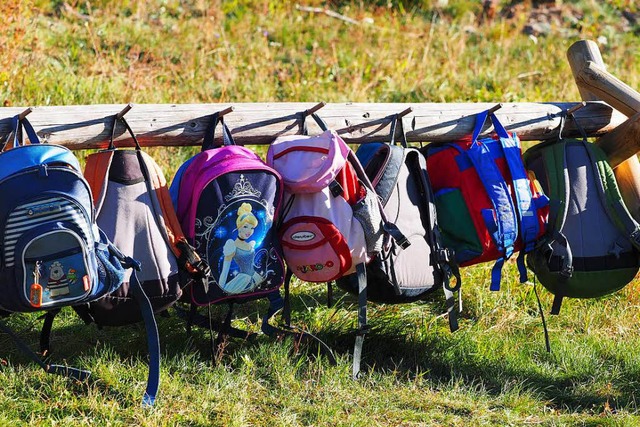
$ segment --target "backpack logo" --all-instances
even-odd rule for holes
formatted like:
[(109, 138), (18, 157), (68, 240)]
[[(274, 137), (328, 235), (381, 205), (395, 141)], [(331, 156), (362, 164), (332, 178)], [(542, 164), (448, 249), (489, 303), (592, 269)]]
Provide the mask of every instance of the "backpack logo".
[(300, 242), (304, 242), (312, 240), (317, 236), (312, 232), (308, 231), (298, 231), (290, 236), (292, 240), (294, 240)]

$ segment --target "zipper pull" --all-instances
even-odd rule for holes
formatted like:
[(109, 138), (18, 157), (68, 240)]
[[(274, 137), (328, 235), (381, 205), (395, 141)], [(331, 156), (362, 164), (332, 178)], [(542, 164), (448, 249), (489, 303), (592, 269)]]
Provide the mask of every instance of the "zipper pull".
[(41, 178), (42, 177), (47, 177), (48, 175), (48, 165), (44, 163), (40, 165), (40, 169), (39, 169)]

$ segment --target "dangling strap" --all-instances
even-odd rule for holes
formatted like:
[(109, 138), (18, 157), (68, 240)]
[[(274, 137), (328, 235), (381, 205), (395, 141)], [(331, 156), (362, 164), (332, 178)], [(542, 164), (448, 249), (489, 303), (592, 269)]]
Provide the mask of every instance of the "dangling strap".
[(229, 308), (224, 321), (219, 331), (212, 348), (212, 356), (213, 360), (216, 360), (222, 348), (222, 346), (231, 329), (231, 321), (233, 317), (233, 303), (229, 303)]
[(40, 350), (44, 357), (48, 356), (50, 352), (50, 338), (54, 320), (56, 316), (60, 311), (62, 309), (58, 308), (46, 312), (44, 316), (44, 320), (40, 336)]
[(137, 277), (137, 272), (140, 271), (140, 263), (129, 257), (125, 257), (123, 264), (127, 267), (132, 269), (132, 274), (129, 282), (133, 297), (138, 303), (144, 322), (147, 335), (147, 339), (149, 355), (149, 370), (147, 384), (142, 403), (143, 406), (153, 406), (159, 388), (160, 372), (160, 351), (159, 336), (156, 322), (152, 306)]
[(17, 347), (43, 369), (47, 374), (55, 374), (71, 378), (80, 381), (84, 381), (89, 378), (92, 372), (75, 368), (62, 365), (54, 365), (45, 363), (42, 359), (29, 348), (27, 344), (22, 341), (4, 322), (0, 321), (0, 329), (11, 337)]
[(327, 284), (327, 308), (332, 308), (333, 304), (333, 290), (332, 281), (328, 281)]
[(287, 266), (285, 275), (284, 284), (284, 295), (283, 310), (282, 317), (286, 326), (289, 327), (291, 326), (291, 313), (290, 290), (290, 284), (293, 275), (293, 271)]
[(364, 262), (356, 265), (356, 274), (354, 275), (357, 279), (358, 283), (358, 327), (356, 332), (356, 336), (354, 348), (353, 363), (353, 371), (352, 373), (353, 379), (358, 379), (360, 372), (362, 353), (365, 334), (367, 333), (369, 328), (367, 322), (367, 295), (366, 270)]
[(284, 298), (280, 294), (278, 290), (276, 290), (266, 295), (270, 303), (267, 312), (263, 317), (261, 327), (262, 332), (269, 336), (275, 336), (279, 330), (268, 322), (279, 310), (283, 309), (284, 305)]
[(201, 151), (205, 151), (211, 149), (216, 148), (214, 140), (215, 134), (215, 130), (218, 124), (218, 123), (222, 124), (223, 144), (225, 146), (236, 145), (231, 134), (231, 132), (224, 122), (224, 118), (217, 113), (214, 113), (205, 132), (202, 145), (201, 147)]
[(537, 283), (534, 275), (534, 283), (533, 287), (537, 302), (540, 316), (542, 322), (545, 340), (546, 349), (548, 353), (551, 353), (550, 342), (549, 336), (548, 329), (542, 306), (537, 289)]

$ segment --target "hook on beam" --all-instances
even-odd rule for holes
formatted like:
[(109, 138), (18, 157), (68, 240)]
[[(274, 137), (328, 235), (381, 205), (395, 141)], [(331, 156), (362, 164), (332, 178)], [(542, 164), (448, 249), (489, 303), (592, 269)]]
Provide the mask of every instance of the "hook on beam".
[(117, 114), (116, 115), (116, 119), (118, 120), (123, 118), (125, 114), (126, 114), (132, 109), (133, 105), (130, 103), (129, 103)]
[(223, 116), (228, 114), (234, 111), (234, 107), (232, 106), (230, 106), (222, 110), (217, 113), (218, 117), (223, 117)]
[(576, 112), (586, 106), (586, 102), (585, 101), (581, 101), (581, 102), (570, 108), (566, 110), (567, 117), (568, 116), (572, 115)]
[(33, 108), (31, 107), (26, 108), (23, 112), (18, 115), (19, 120), (21, 121), (25, 119), (27, 115), (29, 115), (33, 110)]
[(499, 103), (495, 105), (488, 110), (488, 114), (492, 114), (496, 111), (502, 108), (503, 106), (503, 104), (501, 103)]
[(313, 114), (325, 106), (326, 106), (326, 103), (322, 101), (323, 102), (320, 102), (311, 108), (306, 110), (303, 113), (304, 118)]

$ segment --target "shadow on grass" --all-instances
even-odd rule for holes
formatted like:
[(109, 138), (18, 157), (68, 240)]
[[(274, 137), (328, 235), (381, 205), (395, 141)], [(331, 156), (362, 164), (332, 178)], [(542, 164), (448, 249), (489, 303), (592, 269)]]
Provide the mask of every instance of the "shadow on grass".
[[(437, 293), (431, 301), (400, 306), (378, 306), (370, 303), (369, 322), (372, 328), (365, 338), (362, 370), (383, 374), (392, 373), (409, 381), (418, 376), (438, 387), (444, 384), (459, 384), (470, 389), (480, 389), (493, 396), (504, 395), (512, 387), (532, 394), (551, 406), (572, 411), (600, 411), (604, 408), (624, 408), (637, 411), (635, 394), (640, 382), (640, 372), (633, 364), (626, 366), (623, 358), (614, 351), (598, 352), (598, 364), (610, 367), (599, 379), (592, 368), (566, 367), (562, 358), (544, 353), (543, 345), (535, 360), (528, 360), (531, 349), (514, 348), (512, 354), (504, 355), (487, 354), (487, 336), (480, 337), (465, 329), (455, 334), (448, 333), (445, 321), (431, 322), (445, 304)], [(52, 337), (53, 363), (63, 362), (79, 368), (88, 360), (100, 360), (106, 345), (111, 356), (136, 362), (147, 358), (145, 330), (142, 324), (99, 329), (94, 325), (86, 325), (66, 315), (60, 325), (55, 325)], [(326, 288), (317, 286), (295, 294), (292, 299), (293, 324), (308, 328), (330, 346), (344, 360), (352, 353), (355, 335), (356, 298), (334, 288), (336, 304), (333, 308), (326, 308)], [(197, 362), (213, 363), (209, 330), (195, 327), (190, 337), (186, 335), (184, 320), (173, 314), (168, 317), (158, 316), (163, 360), (176, 360), (187, 353)], [(268, 305), (265, 300), (237, 306), (236, 321), (247, 325), (252, 330), (258, 330), (260, 317)], [(265, 343), (278, 344), (278, 340), (259, 334), (254, 340), (230, 339), (225, 349), (226, 355), (239, 363), (243, 361), (232, 357), (238, 352), (256, 348)], [(31, 361), (16, 350), (7, 336), (0, 334), (0, 344), (15, 366), (32, 365)], [(38, 345), (40, 321), (29, 327), (22, 326), (21, 336), (35, 351)], [(424, 318), (429, 325), (408, 325), (402, 318), (404, 310), (424, 311)], [(122, 393), (91, 378), (88, 384), (98, 386), (104, 394), (119, 401), (123, 398)], [(73, 382), (72, 390), (80, 395), (86, 393), (87, 385)], [(212, 308), (215, 318), (221, 320), (226, 313), (226, 306)], [(310, 348), (307, 352), (295, 351), (299, 357), (310, 357), (318, 350)], [(613, 370), (624, 374), (605, 378)], [(315, 310), (322, 315), (320, 320), (311, 316)], [(606, 384), (604, 391), (599, 384)], [(495, 339), (501, 338), (497, 332)]]

